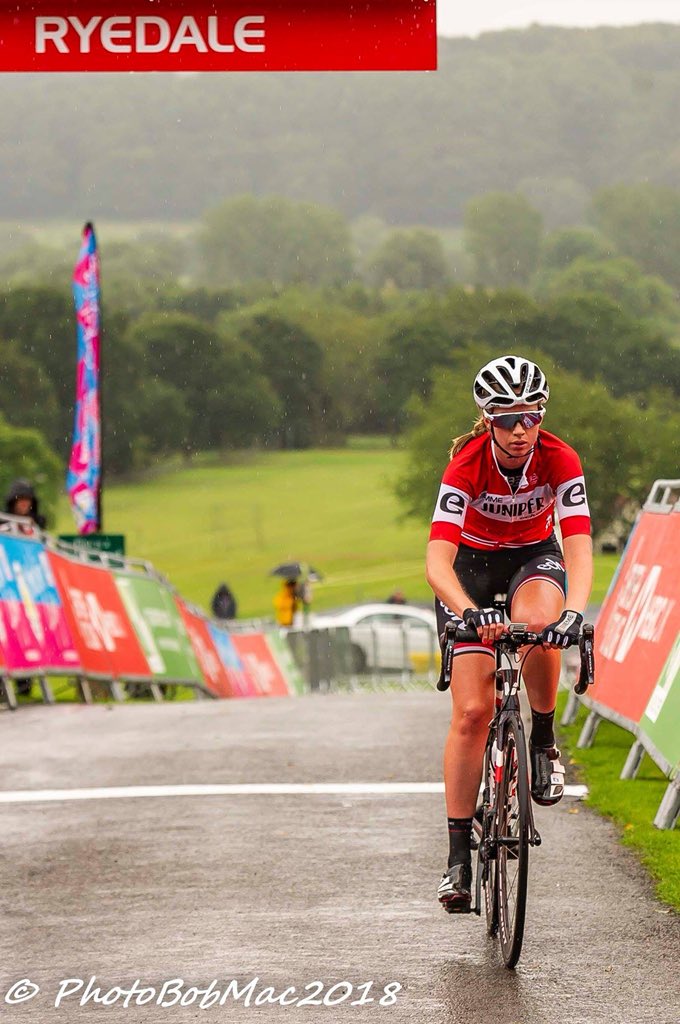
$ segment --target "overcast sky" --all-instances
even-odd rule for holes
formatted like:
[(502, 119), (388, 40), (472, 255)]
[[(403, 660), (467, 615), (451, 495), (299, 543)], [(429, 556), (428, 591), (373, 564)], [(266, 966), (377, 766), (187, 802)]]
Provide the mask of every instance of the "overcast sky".
[(438, 32), (443, 35), (476, 35), (484, 31), (523, 27), (535, 23), (570, 26), (627, 25), (649, 22), (680, 23), (680, 0), (438, 0)]

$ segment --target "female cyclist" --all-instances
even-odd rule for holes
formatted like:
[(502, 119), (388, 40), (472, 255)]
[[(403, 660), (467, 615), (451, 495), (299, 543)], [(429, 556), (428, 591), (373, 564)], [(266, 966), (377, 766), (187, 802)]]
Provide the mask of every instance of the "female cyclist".
[[(487, 363), (475, 377), (473, 392), (480, 414), (471, 432), (454, 440), (434, 512), (427, 555), (427, 579), (434, 592), (440, 636), (447, 621), (465, 622), (477, 630), (480, 642), (456, 645), (452, 679), (453, 715), (443, 758), (449, 835), (449, 864), (438, 890), (438, 898), (448, 912), (469, 912), (471, 905), (471, 828), (480, 786), (484, 749), (494, 706), (494, 640), (504, 632), (503, 617), (492, 605), (496, 594), (507, 594), (506, 610), (511, 620), (527, 623), (529, 629), (542, 635), (544, 646), (535, 648), (526, 662), (524, 676), (532, 714), (530, 749), (532, 798), (538, 803), (551, 806), (563, 797), (564, 771), (555, 742), (553, 724), (560, 667), (560, 650), (577, 642), (592, 583), (592, 550), (589, 513), (582, 467), (575, 451), (556, 436), (540, 429), (549, 395), (547, 380), (537, 364), (519, 356), (504, 356)], [(560, 521), (564, 554), (554, 534), (555, 511)]]

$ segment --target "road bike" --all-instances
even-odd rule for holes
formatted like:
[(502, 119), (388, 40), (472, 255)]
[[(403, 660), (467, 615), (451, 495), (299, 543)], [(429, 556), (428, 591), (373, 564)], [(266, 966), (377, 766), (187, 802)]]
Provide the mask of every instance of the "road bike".
[[(473, 846), (477, 851), (474, 900), (472, 911), (479, 916), (484, 904), (487, 932), (490, 936), (499, 938), (501, 954), (506, 967), (513, 969), (519, 960), (523, 941), (527, 899), (529, 848), (541, 846), (541, 837), (535, 825), (530, 791), (526, 739), (521, 714), (519, 696), (524, 664), (532, 649), (542, 644), (541, 636), (527, 630), (527, 623), (509, 623), (505, 634), (495, 641), (495, 713), (490, 725), (484, 757), (481, 801), (473, 820)], [(574, 692), (581, 694), (594, 682), (594, 626), (584, 623), (579, 641), (580, 668)], [(443, 669), (438, 688), (444, 691), (450, 684), (454, 650), (456, 642), (478, 640), (477, 632), (465, 626), (448, 623), (445, 629)], [(493, 606), (502, 611), (505, 606), (505, 597), (498, 595)]]

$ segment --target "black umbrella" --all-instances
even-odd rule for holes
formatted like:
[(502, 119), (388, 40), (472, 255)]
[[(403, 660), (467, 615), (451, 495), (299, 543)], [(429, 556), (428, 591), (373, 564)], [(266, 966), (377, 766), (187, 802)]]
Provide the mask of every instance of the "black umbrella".
[(279, 565), (270, 571), (269, 575), (279, 576), (289, 580), (303, 578), (311, 582), (320, 582), (324, 577), (312, 567), (303, 563), (297, 562), (290, 562)]

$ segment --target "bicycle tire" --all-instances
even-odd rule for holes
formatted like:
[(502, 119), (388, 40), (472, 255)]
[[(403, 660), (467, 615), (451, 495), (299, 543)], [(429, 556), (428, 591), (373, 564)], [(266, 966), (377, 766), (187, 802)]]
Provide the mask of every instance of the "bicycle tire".
[(530, 823), (530, 802), (526, 747), (523, 730), (519, 722), (511, 716), (504, 726), (503, 751), (504, 755), (503, 772), (499, 787), (496, 824), (497, 854), (496, 865), (498, 905), (498, 932), (503, 960), (507, 968), (514, 969), (520, 957), (523, 940), (527, 897)]
[[(482, 822), (480, 844), (478, 854), (478, 869), (481, 873), (481, 885), (484, 896), (484, 902), (487, 934), (492, 937), (496, 937), (498, 930), (498, 898), (496, 860), (491, 858), (482, 859), (485, 840), (487, 840), (491, 831), (493, 810), (485, 803), (482, 809)], [(484, 774), (485, 792), (494, 794), (494, 767), (491, 754), (491, 746), (486, 749)]]

